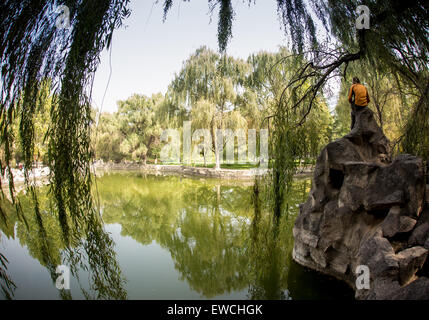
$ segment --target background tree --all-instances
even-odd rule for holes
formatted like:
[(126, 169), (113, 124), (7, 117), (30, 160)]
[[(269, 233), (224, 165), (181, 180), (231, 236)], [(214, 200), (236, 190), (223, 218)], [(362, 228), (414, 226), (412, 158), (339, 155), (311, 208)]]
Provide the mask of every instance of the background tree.
[[(123, 18), (129, 16), (128, 0), (70, 1), (43, 0), (22, 2), (14, 1), (1, 1), (0, 6), (0, 68), (1, 72), (0, 119), (0, 145), (5, 154), (0, 160), (0, 170), (3, 174), (6, 169), (9, 177), (9, 191), (20, 218), (25, 221), (19, 201), (15, 196), (11, 163), (13, 151), (13, 126), (16, 116), (20, 116), (19, 134), (23, 153), (24, 171), (28, 194), (30, 194), (35, 218), (43, 229), (43, 223), (36, 190), (29, 180), (29, 175), (35, 155), (35, 127), (36, 99), (42, 85), (42, 79), (51, 79), (50, 88), (54, 98), (49, 111), (51, 121), (46, 136), (48, 143), (48, 163), (51, 170), (50, 185), (52, 199), (51, 208), (61, 228), (62, 236), (66, 247), (80, 246), (80, 250), (86, 253), (89, 268), (93, 270), (94, 280), (101, 295), (104, 289), (107, 297), (124, 297), (119, 265), (117, 264), (111, 238), (102, 228), (99, 213), (95, 211), (91, 190), (90, 162), (91, 158), (90, 141), (91, 111), (90, 96), (91, 81), (99, 61), (99, 55), (104, 48), (110, 46), (113, 31), (121, 25)], [(58, 5), (64, 4), (70, 8), (70, 29), (59, 30), (52, 15)], [(72, 261), (79, 252), (69, 249), (69, 257)], [(0, 195), (0, 200), (5, 199), (2, 188)], [(0, 211), (5, 216), (4, 211), (0, 203)], [(105, 286), (106, 282), (115, 286)]]
[[(143, 136), (158, 128), (174, 128), (182, 130), (184, 120), (191, 120), (193, 130), (200, 129), (209, 129), (211, 145), (201, 144), (201, 140), (195, 141), (193, 147), (199, 144), (204, 157), (204, 165), (215, 162), (219, 168), (226, 151), (227, 143), (234, 143), (234, 153), (238, 153), (238, 143), (233, 142), (226, 133), (240, 129), (244, 131), (247, 140), (246, 129), (257, 129), (268, 128), (272, 131), (276, 129), (269, 116), (276, 111), (276, 104), (284, 94), (284, 87), (293, 75), (297, 65), (281, 62), (291, 54), (283, 47), (277, 53), (261, 52), (250, 55), (246, 62), (226, 55), (222, 57), (204, 47), (199, 49), (185, 62), (182, 70), (172, 81), (165, 96), (157, 94), (150, 99), (137, 95), (119, 103), (121, 108), (112, 118), (101, 116), (100, 125), (95, 130), (100, 138), (96, 145), (96, 157), (100, 158), (103, 153), (105, 160), (109, 149), (113, 154), (110, 160), (122, 159), (137, 160), (146, 152), (148, 138)], [(321, 95), (312, 114), (309, 115), (306, 122), (295, 136), (301, 145), (302, 157), (292, 159), (298, 163), (312, 162), (320, 150), (331, 138), (332, 122), (327, 105)], [(216, 130), (223, 131), (222, 142), (214, 144)], [(157, 154), (152, 145), (151, 157)], [(220, 148), (216, 159), (216, 146)], [(160, 135), (155, 134), (156, 141)], [(156, 144), (158, 150), (161, 144)], [(116, 150), (120, 146), (118, 155)]]
[(340, 138), (350, 132), (351, 124), (351, 109), (350, 104), (348, 100), (348, 95), (350, 87), (350, 83), (342, 81), (340, 87), (339, 95), (337, 103), (335, 107), (334, 114), (335, 116), (333, 134), (333, 138), (336, 139)]
[(113, 114), (108, 113), (104, 113), (100, 115), (98, 127), (93, 130), (92, 141), (94, 145), (95, 157), (97, 159), (101, 159), (105, 161), (114, 160), (112, 161), (118, 162), (122, 160), (124, 156), (120, 149), (121, 144), (123, 137), (120, 130), (118, 121), (117, 117)]
[(154, 152), (154, 147), (158, 146), (160, 142), (159, 139), (161, 133), (161, 129), (159, 125), (156, 121), (156, 115), (158, 106), (159, 98), (154, 96), (152, 100), (142, 95), (133, 95), (133, 96), (124, 101), (118, 101), (118, 113), (119, 127), (121, 132), (124, 137), (120, 145), (121, 152), (125, 154), (127, 158), (134, 160), (141, 160), (145, 165), (148, 156), (152, 156)]
[(185, 62), (180, 72), (176, 75), (169, 88), (169, 90), (174, 92), (175, 102), (184, 109), (190, 110), (202, 99), (213, 104), (215, 107), (211, 113), (209, 128), (212, 140), (212, 148), (215, 154), (215, 168), (219, 170), (222, 155), (220, 154), (216, 130), (224, 127), (224, 118), (226, 113), (235, 109), (235, 103), (237, 96), (237, 90), (243, 83), (243, 76), (248, 69), (248, 65), (244, 61), (230, 57), (225, 55), (221, 56), (206, 47), (201, 47)]
[[(367, 87), (371, 101), (368, 107), (374, 111), (375, 119), (383, 130), (385, 134), (391, 142), (392, 146), (400, 147), (399, 143), (403, 136), (404, 129), (414, 105), (417, 101), (418, 93), (414, 86), (410, 86), (408, 82), (401, 76), (388, 72), (383, 73), (367, 64), (358, 61), (350, 63), (348, 70), (350, 76), (342, 80), (340, 94), (336, 109), (336, 122), (337, 138), (348, 133), (350, 129), (350, 105), (348, 101), (348, 94), (351, 84), (351, 76), (358, 76), (362, 83)], [(397, 148), (395, 152), (400, 152), (402, 148)]]

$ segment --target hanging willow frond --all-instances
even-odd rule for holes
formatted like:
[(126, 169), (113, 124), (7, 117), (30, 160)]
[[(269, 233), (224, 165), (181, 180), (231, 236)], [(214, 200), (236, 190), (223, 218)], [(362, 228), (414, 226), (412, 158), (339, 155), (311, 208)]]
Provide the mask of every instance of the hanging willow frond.
[[(81, 245), (82, 237), (87, 238), (83, 246), (87, 251), (89, 263), (102, 270), (108, 276), (103, 281), (121, 283), (117, 262), (113, 258), (108, 265), (98, 265), (101, 261), (92, 247), (98, 246), (104, 247), (108, 257), (114, 257), (112, 244), (104, 236), (104, 231), (99, 228), (101, 220), (92, 203), (91, 190), (90, 157), (90, 89), (101, 51), (110, 45), (113, 32), (131, 12), (127, 9), (130, 0), (57, 0), (23, 1), (5, 0), (0, 5), (0, 55), (1, 59), (0, 140), (2, 155), (0, 162), (2, 172), (8, 171), (10, 195), (15, 202), (14, 186), (11, 168), (11, 157), (14, 141), (13, 124), (15, 119), (19, 120), (19, 135), (24, 158), (24, 167), (26, 184), (31, 192), (29, 177), (34, 155), (34, 120), (38, 96), (47, 78), (53, 102), (50, 111), (51, 125), (47, 133), (49, 143), (48, 158), (51, 171), (50, 186), (54, 199), (54, 208), (57, 213), (65, 242), (70, 247)], [(62, 5), (66, 5), (70, 12), (70, 27), (65, 29), (58, 27), (59, 13), (55, 11)], [(38, 215), (37, 196), (32, 191), (35, 210)], [(103, 287), (98, 282), (96, 287)], [(94, 274), (103, 274), (99, 271)]]

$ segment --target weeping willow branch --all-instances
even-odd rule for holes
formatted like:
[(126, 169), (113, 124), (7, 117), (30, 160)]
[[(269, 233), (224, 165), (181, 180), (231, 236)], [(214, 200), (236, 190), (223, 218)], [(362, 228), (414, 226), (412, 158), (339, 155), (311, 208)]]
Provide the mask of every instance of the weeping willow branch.
[(404, 131), (404, 134), (401, 140), (401, 144), (402, 148), (405, 153), (415, 154), (427, 159), (429, 158), (429, 81), (427, 80), (421, 96), (414, 108), (409, 118)]
[(14, 290), (16, 289), (16, 287), (15, 283), (11, 280), (7, 274), (6, 275), (8, 261), (5, 256), (3, 256), (0, 252), (0, 287), (6, 299), (12, 299)]
[[(282, 202), (295, 172), (296, 162), (302, 155), (302, 143), (298, 138), (301, 134), (302, 127), (311, 111), (323, 98), (322, 93), (329, 80), (335, 77), (345, 76), (348, 64), (356, 60), (367, 59), (364, 49), (356, 53), (351, 53), (336, 49), (332, 50), (318, 50), (307, 52), (304, 59), (292, 54), (288, 59), (292, 59), (301, 66), (289, 80), (280, 95), (275, 109), (276, 113), (268, 118), (274, 118), (274, 125), (275, 129), (272, 137), (274, 162), (273, 167), (273, 189), (275, 200), (274, 212), (280, 216), (282, 211)], [(418, 103), (414, 107), (406, 127), (402, 145), (405, 152), (427, 157), (429, 153), (429, 143), (428, 139), (429, 131), (428, 85), (422, 90), (420, 85), (415, 89), (420, 92)], [(410, 85), (417, 83), (426, 83), (424, 73), (401, 69), (397, 60), (392, 60), (389, 66), (394, 70), (400, 70), (403, 76), (408, 75)]]
[[(113, 32), (130, 13), (127, 7), (130, 0), (102, 0), (58, 1), (52, 0), (30, 1), (15, 1), (7, 0), (2, 2), (0, 9), (1, 100), (0, 111), (0, 144), (3, 150), (0, 161), (2, 175), (6, 169), (8, 173), (10, 195), (19, 209), (19, 201), (16, 201), (11, 166), (11, 157), (14, 147), (13, 123), (19, 119), (19, 136), (24, 158), (24, 173), (27, 186), (33, 197), (35, 213), (38, 217), (37, 194), (31, 187), (29, 176), (34, 158), (34, 119), (38, 97), (44, 79), (49, 79), (49, 88), (53, 100), (50, 112), (51, 125), (47, 133), (49, 166), (51, 170), (50, 181), (51, 192), (54, 197), (54, 208), (57, 213), (65, 243), (70, 247), (82, 246), (87, 251), (89, 264), (95, 269), (94, 286), (99, 288), (107, 285), (113, 291), (109, 293), (115, 297), (124, 296), (120, 285), (115, 289), (115, 285), (122, 283), (118, 266), (115, 260), (108, 265), (98, 265), (103, 261), (92, 247), (97, 246), (103, 248), (103, 253), (112, 258), (114, 254), (111, 240), (101, 227), (101, 218), (94, 208), (91, 192), (92, 177), (90, 171), (90, 127), (91, 121), (89, 92), (95, 71), (99, 62), (99, 55), (105, 47), (109, 47)], [(70, 29), (57, 29), (55, 9), (60, 5), (67, 5), (70, 9)]]
[[(273, 157), (272, 184), (273, 207), (274, 215), (277, 219), (284, 213), (283, 205), (292, 184), (293, 177), (296, 172), (297, 166), (306, 155), (306, 144), (314, 142), (304, 139), (306, 129), (304, 125), (308, 116), (315, 105), (321, 104), (324, 100), (322, 93), (328, 81), (334, 77), (341, 77), (341, 67), (361, 58), (361, 52), (351, 53), (335, 48), (321, 48), (309, 51), (302, 54), (296, 54), (288, 55), (276, 63), (298, 66), (295, 72), (288, 78), (275, 103), (274, 114), (264, 119), (273, 119), (274, 130), (270, 136), (271, 148), (271, 153)], [(318, 139), (315, 135), (309, 139)]]
[[(280, 98), (280, 103), (284, 103), (290, 105), (290, 109), (293, 110), (304, 104), (306, 107), (305, 112), (297, 123), (296, 125), (301, 126), (310, 112), (316, 100), (317, 96), (322, 90), (329, 79), (336, 76), (340, 76), (339, 72), (342, 65), (346, 65), (351, 62), (361, 58), (361, 52), (356, 53), (352, 53), (337, 51), (324, 51), (318, 50), (311, 53), (314, 58), (309, 62), (304, 64), (291, 80), (284, 89)], [(283, 102), (283, 101), (287, 95), (290, 98)], [(300, 92), (307, 86), (303, 93)], [(290, 91), (289, 95), (286, 94)]]

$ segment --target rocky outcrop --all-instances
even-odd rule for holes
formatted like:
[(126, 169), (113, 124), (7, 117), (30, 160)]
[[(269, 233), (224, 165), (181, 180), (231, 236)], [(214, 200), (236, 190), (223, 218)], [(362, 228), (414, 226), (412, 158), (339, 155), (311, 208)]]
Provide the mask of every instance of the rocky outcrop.
[[(355, 289), (357, 299), (429, 299), (429, 269), (427, 259), (429, 247), (429, 187), (426, 183), (428, 171), (422, 159), (409, 155), (400, 155), (395, 160), (390, 159), (389, 142), (375, 122), (372, 111), (367, 108), (357, 113), (355, 127), (348, 135), (327, 145), (322, 151), (317, 160), (312, 187), (307, 201), (300, 206), (300, 213), (296, 220), (293, 232), (295, 240), (293, 255), (294, 260), (300, 264), (345, 281)], [(369, 289), (357, 289), (356, 284), (358, 266), (367, 266), (369, 271)]]

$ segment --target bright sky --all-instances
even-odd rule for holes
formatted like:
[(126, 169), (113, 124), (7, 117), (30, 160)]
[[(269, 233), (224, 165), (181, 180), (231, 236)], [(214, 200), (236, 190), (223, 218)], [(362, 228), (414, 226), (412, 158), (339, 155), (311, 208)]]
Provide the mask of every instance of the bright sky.
[[(101, 111), (113, 112), (117, 110), (116, 101), (125, 99), (135, 93), (150, 95), (157, 92), (165, 92), (175, 73), (180, 71), (183, 62), (200, 46), (205, 45), (217, 51), (217, 23), (218, 7), (213, 13), (211, 23), (207, 0), (194, 0), (190, 2), (176, 1), (168, 15), (165, 23), (162, 22), (163, 12), (162, 0), (159, 4), (154, 4), (155, 0), (131, 0), (132, 15), (123, 23), (128, 27), (117, 30), (114, 35), (111, 59), (112, 75)], [(236, 17), (233, 27), (233, 38), (229, 44), (227, 53), (236, 57), (246, 58), (250, 54), (263, 50), (275, 52), (280, 45), (286, 45), (286, 38), (280, 27), (275, 0), (258, 1), (249, 7), (240, 0), (236, 0), (234, 6)], [(103, 97), (108, 82), (110, 71), (110, 52), (104, 51), (101, 56), (101, 63), (96, 74), (93, 91), (93, 103), (98, 109), (102, 105)]]

